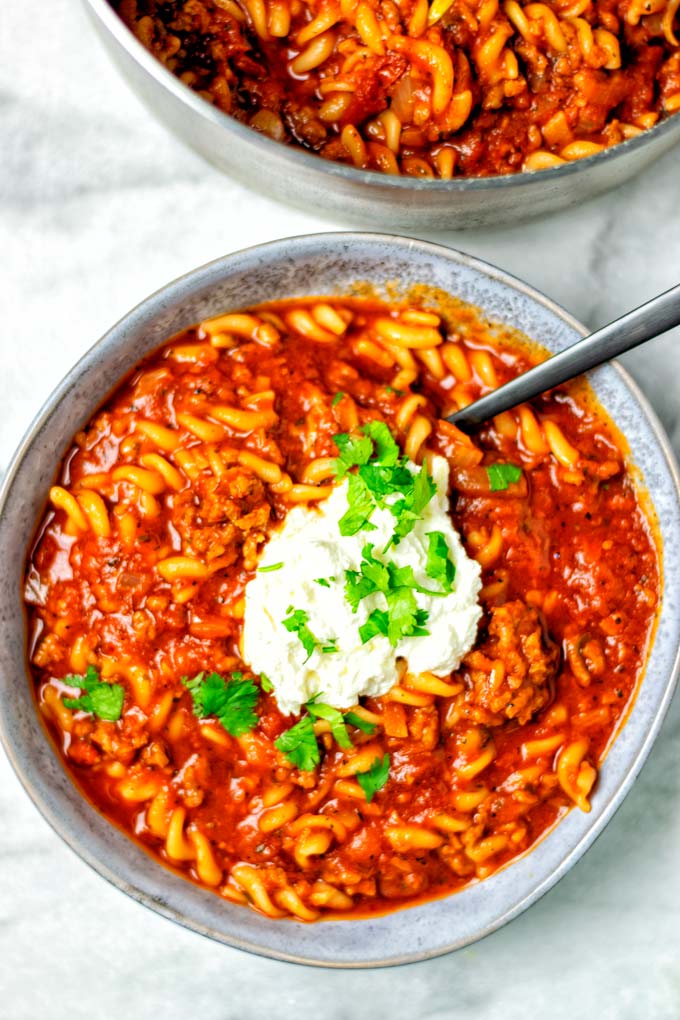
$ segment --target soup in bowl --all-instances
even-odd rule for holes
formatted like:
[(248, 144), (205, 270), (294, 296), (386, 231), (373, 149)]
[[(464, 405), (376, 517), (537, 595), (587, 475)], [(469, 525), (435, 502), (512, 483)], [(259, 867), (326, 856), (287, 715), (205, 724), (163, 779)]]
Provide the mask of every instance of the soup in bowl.
[[(277, 956), (330, 964), (372, 965), (433, 955), (478, 937), (509, 918), (558, 879), (601, 829), (633, 780), (670, 697), (677, 644), (677, 608), (664, 587), (678, 514), (673, 467), (645, 404), (613, 367), (525, 404), (466, 437), (446, 416), (575, 339), (579, 331), (549, 303), (489, 267), (430, 245), (371, 236), (324, 235), (263, 246), (199, 269), (139, 307), (75, 370), (112, 366), (79, 410), (54, 400), (62, 461), (44, 449), (45, 468), (32, 496), (37, 530), (28, 552), (24, 586), (28, 625), (6, 654), (26, 640), (37, 714), (27, 688), (19, 690), (31, 733), (45, 724), (63, 764), (46, 743), (22, 745), (22, 731), (8, 743), (36, 801), (88, 860), (145, 901), (218, 939)], [(46, 439), (41, 422), (8, 490), (9, 520), (27, 459)], [(50, 785), (35, 759), (49, 758)]]

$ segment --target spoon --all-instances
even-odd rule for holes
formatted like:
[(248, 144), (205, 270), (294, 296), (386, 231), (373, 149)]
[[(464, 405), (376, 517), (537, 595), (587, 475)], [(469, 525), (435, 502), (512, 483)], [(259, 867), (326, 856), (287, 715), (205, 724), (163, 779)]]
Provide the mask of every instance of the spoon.
[(605, 326), (446, 418), (464, 432), (470, 432), (493, 417), (522, 403), (632, 349), (680, 324), (680, 283), (672, 288)]

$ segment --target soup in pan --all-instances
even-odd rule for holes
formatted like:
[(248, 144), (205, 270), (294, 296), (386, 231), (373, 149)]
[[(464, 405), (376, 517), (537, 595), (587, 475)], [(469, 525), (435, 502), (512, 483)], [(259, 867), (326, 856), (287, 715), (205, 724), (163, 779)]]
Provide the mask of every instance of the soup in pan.
[(162, 861), (234, 903), (251, 906), (272, 918), (367, 915), (446, 894), (485, 878), (532, 847), (570, 808), (588, 811), (599, 768), (641, 681), (660, 596), (660, 569), (653, 533), (627, 464), (623, 442), (582, 382), (500, 415), (470, 439), (445, 420), (446, 415), (539, 361), (542, 353), (455, 302), (435, 313), (424, 299), (396, 302), (336, 297), (285, 301), (216, 317), (172, 338), (134, 370), (74, 440), (60, 470), (26, 570), (32, 664), (39, 705), (71, 775), (97, 808)]
[(138, 38), (169, 70), (216, 107), (274, 139), (362, 169), (426, 178), (498, 175), (549, 168), (594, 154), (644, 131), (680, 109), (680, 24), (678, 0), (552, 0), (545, 2), (482, 0), (117, 0), (117, 10)]

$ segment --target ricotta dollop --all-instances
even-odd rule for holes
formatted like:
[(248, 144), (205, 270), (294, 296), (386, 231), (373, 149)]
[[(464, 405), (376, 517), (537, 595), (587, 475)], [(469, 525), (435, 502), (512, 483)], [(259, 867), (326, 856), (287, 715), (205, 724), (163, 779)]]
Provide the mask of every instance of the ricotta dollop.
[[(345, 596), (345, 570), (359, 570), (365, 545), (370, 541), (378, 552), (386, 546), (394, 532), (395, 518), (388, 509), (377, 508), (369, 519), (375, 530), (342, 537), (338, 522), (348, 509), (347, 479), (336, 486), (331, 496), (317, 505), (294, 507), (265, 547), (255, 577), (246, 585), (242, 656), (255, 673), (267, 675), (283, 714), (298, 713), (305, 702), (321, 692), (324, 702), (342, 710), (355, 705), (361, 696), (378, 696), (387, 692), (398, 680), (397, 659), (406, 659), (410, 673), (429, 672), (444, 677), (457, 668), (474, 643), (482, 611), (478, 601), (481, 585), (479, 565), (467, 555), (448, 514), (448, 464), (443, 457), (434, 457), (430, 469), (437, 490), (411, 532), (389, 550), (389, 558), (399, 566), (410, 566), (420, 587), (437, 588), (426, 574), (428, 532), (442, 532), (456, 570), (451, 593), (439, 596), (415, 592), (418, 607), (427, 612), (427, 635), (404, 637), (393, 647), (387, 637), (378, 633), (363, 644), (359, 630), (374, 609), (384, 608), (383, 596), (377, 591), (363, 599), (354, 613)], [(309, 657), (297, 634), (282, 626), (292, 607), (307, 613), (307, 626), (319, 643)], [(338, 652), (323, 652), (320, 646), (333, 643)], [(414, 472), (420, 470), (413, 464), (407, 465)]]

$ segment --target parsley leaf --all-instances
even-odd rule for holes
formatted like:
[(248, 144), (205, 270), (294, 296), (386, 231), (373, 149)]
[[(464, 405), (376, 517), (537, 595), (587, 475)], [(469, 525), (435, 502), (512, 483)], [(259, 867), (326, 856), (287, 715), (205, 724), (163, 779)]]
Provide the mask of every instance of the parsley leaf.
[(520, 467), (510, 463), (497, 463), (485, 466), (489, 478), (491, 492), (508, 490), (507, 489), (511, 483), (515, 483), (519, 481), (522, 475), (522, 471)]
[(427, 533), (428, 543), (426, 566), (426, 572), (427, 576), (438, 582), (446, 594), (452, 592), (456, 572), (455, 565), (451, 559), (448, 545), (442, 532), (434, 531)]
[(266, 693), (273, 693), (274, 687), (271, 681), (267, 675), (261, 672), (260, 677), (260, 686), (262, 690)]
[(282, 622), (285, 629), (292, 633), (296, 633), (307, 654), (307, 661), (311, 656), (315, 649), (317, 643), (316, 639), (307, 626), (309, 615), (303, 610), (295, 610), (290, 605), (287, 610), (288, 616)]
[(375, 608), (358, 631), (363, 644), (378, 634), (387, 636), (394, 648), (402, 637), (427, 635), (428, 631), (423, 628), (428, 618), (427, 611), (418, 608), (414, 592), (443, 596), (444, 592), (432, 592), (422, 587), (417, 583), (412, 567), (406, 565), (401, 567), (393, 562), (383, 563), (375, 558), (372, 544), (367, 543), (362, 550), (363, 559), (360, 565), (360, 571), (346, 570), (345, 597), (355, 613), (362, 599), (378, 591), (385, 597), (387, 611)]
[(124, 689), (122, 685), (115, 683), (110, 684), (101, 680), (97, 669), (93, 665), (88, 665), (85, 676), (71, 675), (64, 678), (63, 682), (70, 686), (85, 690), (85, 694), (77, 698), (63, 697), (63, 705), (70, 709), (80, 710), (93, 714), (106, 721), (117, 721), (121, 715), (124, 698)]
[(362, 477), (356, 474), (349, 474), (347, 491), (348, 509), (338, 522), (340, 534), (344, 536), (351, 536), (362, 530), (375, 530), (375, 526), (369, 523), (369, 518), (376, 506), (375, 501)]
[(374, 609), (369, 616), (364, 624), (359, 627), (359, 634), (363, 645), (366, 643), (374, 636), (379, 635), (388, 636), (389, 622), (389, 617), (387, 612), (379, 609)]
[(233, 673), (229, 682), (217, 673), (206, 674), (202, 672), (190, 680), (183, 677), (182, 682), (192, 696), (194, 714), (200, 718), (215, 716), (227, 732), (237, 738), (257, 726), (258, 716), (254, 710), (259, 696), (259, 689), (252, 680), (244, 680), (241, 673)]
[(331, 653), (338, 652), (337, 643), (337, 638), (329, 638), (322, 642), (317, 639), (308, 627), (309, 615), (305, 610), (295, 609), (291, 604), (286, 611), (288, 615), (282, 622), (285, 629), (292, 633), (296, 633), (307, 654), (305, 662), (309, 660), (317, 646), (322, 653)]
[(335, 577), (331, 577), (329, 578), (318, 578), (314, 579), (316, 584), (327, 588), (331, 588), (331, 582), (335, 582)]
[(336, 407), (346, 394), (343, 392), (337, 392), (334, 397), (332, 401), (332, 407)]
[[(408, 458), (400, 456), (399, 448), (386, 424), (380, 421), (370, 421), (363, 426), (363, 436), (340, 434), (333, 437), (341, 453), (335, 463), (336, 478), (341, 481), (354, 466), (359, 470), (349, 474), (348, 509), (339, 522), (340, 533), (345, 536), (373, 528), (369, 520), (376, 507), (387, 507), (396, 518), (395, 532), (388, 545), (396, 544), (412, 530), (422, 511), (436, 492), (436, 485), (424, 466), (413, 475), (408, 466)], [(387, 502), (389, 495), (397, 498)]]
[(258, 567), (257, 573), (266, 573), (276, 571), (280, 569), (284, 566), (283, 562), (277, 563), (265, 566)]
[(400, 451), (398, 446), (394, 440), (387, 425), (383, 422), (377, 421), (371, 421), (365, 425), (363, 431), (368, 436), (374, 441), (375, 447), (374, 457), (383, 466), (393, 466), (397, 464), (400, 458)]
[(300, 721), (280, 735), (275, 742), (276, 748), (281, 751), (294, 766), (302, 771), (313, 771), (318, 765), (320, 761), (320, 752), (313, 726), (313, 720), (311, 715), (306, 715)]
[(368, 735), (372, 735), (376, 729), (376, 725), (365, 720), (357, 714), (351, 711), (344, 714), (344, 720), (347, 725), (352, 725)]
[(317, 699), (321, 697), (321, 693), (308, 701), (305, 706), (310, 715), (315, 718), (319, 718), (328, 722), (333, 736), (339, 746), (344, 749), (348, 749), (353, 746), (348, 733), (342, 713), (337, 709), (324, 703), (320, 703)]
[(347, 434), (339, 434), (332, 437), (341, 454), (335, 461), (336, 478), (340, 481), (352, 467), (368, 463), (373, 451), (373, 444), (369, 436), (354, 436)]
[(380, 758), (376, 757), (369, 770), (363, 773), (356, 773), (356, 779), (364, 792), (367, 802), (371, 802), (375, 794), (385, 786), (389, 777), (390, 761), (390, 756), (386, 753), (381, 762)]

